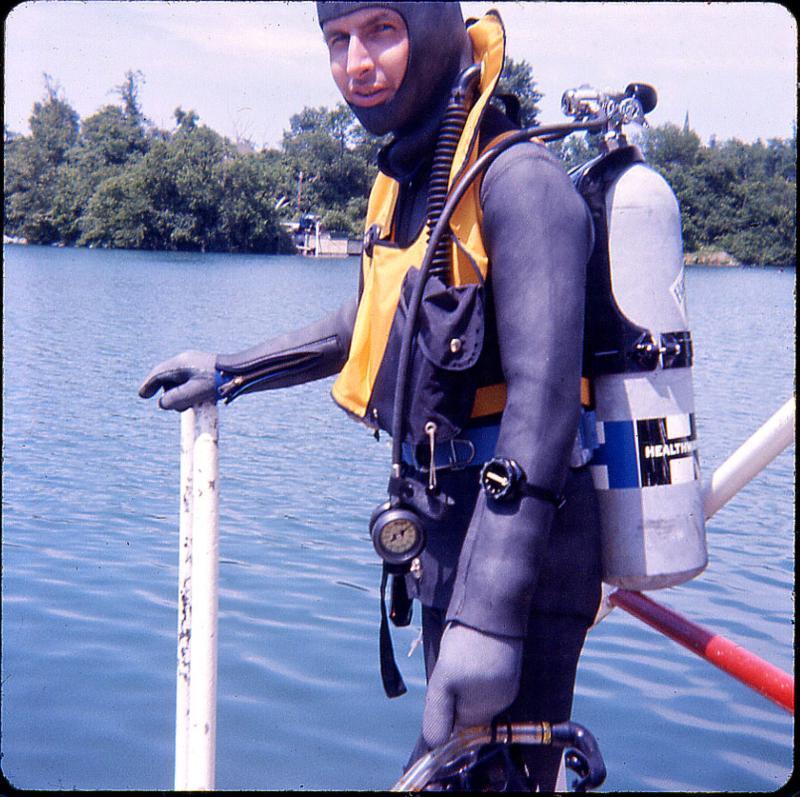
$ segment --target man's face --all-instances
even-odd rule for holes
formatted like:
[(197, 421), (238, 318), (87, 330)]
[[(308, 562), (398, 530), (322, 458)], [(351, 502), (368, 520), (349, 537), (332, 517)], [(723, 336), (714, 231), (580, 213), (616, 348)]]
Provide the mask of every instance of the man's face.
[(349, 104), (359, 107), (370, 108), (392, 100), (403, 81), (408, 61), (409, 44), (406, 26), (401, 16), (391, 9), (375, 8), (365, 8), (326, 22), (323, 28), (324, 38), (329, 50), (331, 70), (335, 82), (344, 98)]

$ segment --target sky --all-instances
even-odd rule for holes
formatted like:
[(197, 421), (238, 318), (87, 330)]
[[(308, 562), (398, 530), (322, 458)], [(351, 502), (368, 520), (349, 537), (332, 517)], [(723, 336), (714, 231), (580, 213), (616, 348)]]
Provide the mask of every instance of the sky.
[[(13, 131), (27, 134), (32, 104), (45, 95), (43, 73), (49, 74), (66, 99), (83, 119), (106, 104), (119, 102), (114, 87), (121, 85), (128, 70), (142, 72), (140, 99), (143, 113), (161, 128), (173, 129), (175, 108), (194, 109), (202, 122), (224, 136), (249, 139), (258, 147), (278, 145), (292, 115), (306, 106), (333, 106), (341, 100), (328, 71), (327, 55), (316, 20), (313, 2), (202, 2), (154, 0), (35, 0), (16, 5), (5, 17), (4, 124)], [(776, 3), (614, 2), (462, 2), (464, 17), (477, 16), (497, 7), (507, 28), (507, 52), (513, 59), (529, 61), (540, 93), (540, 122), (563, 122), (559, 101), (564, 90), (584, 84), (621, 91), (631, 81), (654, 84), (660, 101), (649, 117), (651, 124), (688, 124), (704, 140), (791, 138), (797, 118), (797, 25), (789, 10)]]

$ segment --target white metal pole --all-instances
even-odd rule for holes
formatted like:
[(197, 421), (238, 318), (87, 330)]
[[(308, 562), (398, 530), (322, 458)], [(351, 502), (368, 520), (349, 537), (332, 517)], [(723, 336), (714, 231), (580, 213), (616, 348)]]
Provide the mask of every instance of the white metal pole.
[(218, 413), (215, 403), (204, 403), (194, 407), (197, 418), (197, 434), (194, 445), (193, 468), (193, 512), (191, 674), (189, 686), (190, 712), (190, 727), (189, 731), (190, 753), (187, 776), (187, 788), (194, 790), (214, 790), (215, 784), (218, 576), (219, 543), (218, 536)]
[(203, 403), (181, 414), (181, 463), (178, 649), (176, 700), (175, 790), (214, 790), (215, 784), (218, 575), (218, 414), (215, 403)]
[(191, 668), (190, 647), (191, 623), (192, 516), (193, 502), (193, 459), (195, 432), (195, 411), (190, 408), (181, 414), (180, 503), (179, 512), (178, 623), (175, 749), (175, 778), (174, 785), (176, 790), (185, 790), (189, 755), (189, 687)]
[(792, 397), (759, 429), (738, 448), (712, 475), (704, 489), (704, 512), (706, 520), (711, 517), (755, 476), (763, 469), (794, 440), (795, 408), (795, 398)]

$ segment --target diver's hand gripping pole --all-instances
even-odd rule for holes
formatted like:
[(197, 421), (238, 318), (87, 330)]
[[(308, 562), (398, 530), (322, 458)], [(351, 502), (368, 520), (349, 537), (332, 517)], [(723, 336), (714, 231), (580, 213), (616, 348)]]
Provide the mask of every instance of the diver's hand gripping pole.
[(213, 790), (215, 786), (218, 580), (218, 412), (215, 402), (197, 404), (181, 414), (181, 466), (177, 672), (176, 709), (175, 790)]

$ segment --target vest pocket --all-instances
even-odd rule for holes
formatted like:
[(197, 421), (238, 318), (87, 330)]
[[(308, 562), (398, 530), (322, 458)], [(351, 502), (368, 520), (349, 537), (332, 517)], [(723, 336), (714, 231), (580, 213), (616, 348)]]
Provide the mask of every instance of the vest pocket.
[[(478, 382), (474, 370), (483, 346), (485, 326), (484, 289), (479, 283), (448, 287), (438, 276), (428, 278), (417, 318), (416, 333), (412, 344), (402, 439), (415, 445), (430, 442), (425, 427), (432, 421), (436, 426), (436, 442), (453, 439), (466, 425), (470, 417)], [(371, 420), (390, 433), (402, 338), (408, 315), (408, 304), (419, 277), (419, 270), (411, 267), (406, 274), (381, 365), (374, 384), (368, 412)]]

